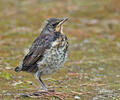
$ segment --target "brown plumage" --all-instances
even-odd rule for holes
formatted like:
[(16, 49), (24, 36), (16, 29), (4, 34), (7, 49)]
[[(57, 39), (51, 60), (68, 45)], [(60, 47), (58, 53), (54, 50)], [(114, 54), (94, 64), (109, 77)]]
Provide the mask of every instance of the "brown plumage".
[(36, 38), (31, 47), (29, 50), (28, 54), (25, 56), (20, 65), (20, 66), (15, 68), (16, 73), (17, 72), (22, 71), (28, 71), (26, 72), (34, 73), (35, 77), (40, 83), (44, 90), (48, 90), (47, 89), (41, 79), (41, 76), (46, 74), (50, 74), (58, 70), (64, 63), (67, 56), (68, 46), (67, 38), (62, 32), (62, 24), (68, 19), (66, 18), (62, 19), (58, 18), (51, 18), (49, 19), (48, 19), (40, 35)]

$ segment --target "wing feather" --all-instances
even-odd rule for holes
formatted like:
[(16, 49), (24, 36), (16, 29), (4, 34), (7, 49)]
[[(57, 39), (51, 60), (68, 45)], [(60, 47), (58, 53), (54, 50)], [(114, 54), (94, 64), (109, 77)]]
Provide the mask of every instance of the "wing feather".
[(33, 66), (37, 63), (38, 59), (40, 61), (44, 55), (45, 50), (49, 48), (50, 48), (52, 40), (52, 36), (49, 34), (44, 34), (42, 35), (41, 35), (37, 38), (36, 39), (33, 43), (30, 49), (29, 50), (28, 54), (24, 57), (22, 64), (22, 69), (26, 69), (29, 70), (31, 66)]

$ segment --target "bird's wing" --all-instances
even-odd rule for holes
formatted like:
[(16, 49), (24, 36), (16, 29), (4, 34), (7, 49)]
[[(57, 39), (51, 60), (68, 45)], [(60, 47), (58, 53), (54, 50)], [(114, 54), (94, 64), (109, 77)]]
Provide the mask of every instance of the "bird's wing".
[[(45, 34), (42, 35), (37, 38), (36, 39), (33, 43), (30, 49), (29, 50), (28, 54), (27, 54), (23, 60), (22, 65), (23, 69), (27, 69), (23, 67), (28, 67), (29, 67), (35, 64), (36, 64), (37, 61), (42, 59), (44, 52), (46, 49), (50, 48), (50, 47), (52, 40), (52, 36), (48, 34), (43, 35)], [(26, 68), (28, 69), (30, 68)]]

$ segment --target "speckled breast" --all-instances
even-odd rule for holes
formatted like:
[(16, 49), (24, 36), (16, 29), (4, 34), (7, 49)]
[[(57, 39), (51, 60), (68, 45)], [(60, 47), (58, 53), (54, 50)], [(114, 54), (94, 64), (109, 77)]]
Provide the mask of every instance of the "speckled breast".
[(66, 36), (62, 35), (57, 39), (55, 40), (57, 41), (52, 42), (51, 47), (51, 48), (46, 50), (43, 58), (42, 61), (38, 62), (38, 66), (39, 70), (43, 75), (48, 74), (50, 74), (56, 72), (64, 63), (66, 61), (68, 49), (68, 44)]

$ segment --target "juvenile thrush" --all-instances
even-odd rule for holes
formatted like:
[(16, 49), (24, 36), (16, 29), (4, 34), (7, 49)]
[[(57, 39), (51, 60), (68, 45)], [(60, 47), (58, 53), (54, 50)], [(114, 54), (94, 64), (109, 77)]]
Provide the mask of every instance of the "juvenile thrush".
[(35, 40), (29, 50), (27, 54), (22, 61), (19, 67), (16, 67), (15, 70), (17, 72), (24, 71), (28, 72), (33, 73), (35, 77), (39, 82), (40, 84), (46, 92), (48, 90), (45, 85), (41, 79), (42, 74), (43, 75), (46, 75), (51, 74), (57, 71), (64, 63), (67, 57), (68, 49), (68, 43), (67, 38), (63, 32), (62, 30), (62, 26), (64, 22), (68, 20), (68, 18), (51, 18), (46, 21), (46, 22), (43, 29), (42, 29), (41, 33)]

